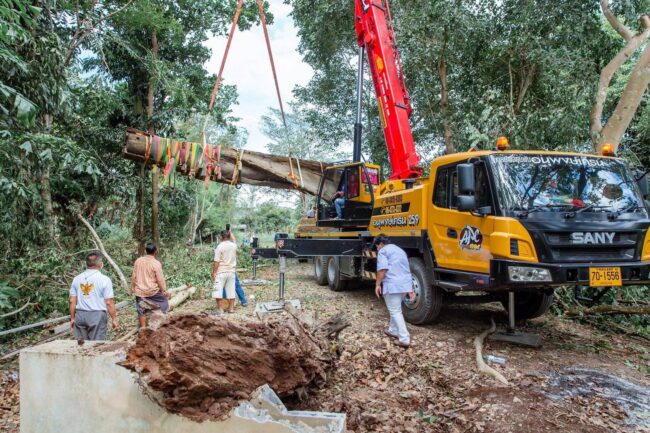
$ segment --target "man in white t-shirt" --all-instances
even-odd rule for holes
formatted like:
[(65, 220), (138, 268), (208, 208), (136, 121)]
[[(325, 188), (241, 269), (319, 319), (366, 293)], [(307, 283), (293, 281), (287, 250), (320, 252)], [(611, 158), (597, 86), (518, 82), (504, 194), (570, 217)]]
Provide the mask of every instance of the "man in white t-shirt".
[(212, 296), (216, 301), (218, 315), (223, 314), (219, 301), (223, 298), (224, 288), (226, 297), (229, 302), (228, 312), (233, 314), (236, 292), (235, 288), (236, 268), (236, 244), (232, 239), (231, 234), (229, 230), (223, 230), (220, 234), (221, 240), (216, 249), (214, 259), (212, 277), (214, 283), (213, 286)]
[(86, 256), (86, 270), (73, 279), (69, 294), (70, 298), (69, 309), (71, 318), (70, 323), (76, 338), (86, 340), (107, 340), (107, 311), (111, 317), (114, 330), (118, 327), (118, 320), (115, 308), (113, 286), (110, 278), (102, 273), (103, 259), (100, 253), (92, 252)]

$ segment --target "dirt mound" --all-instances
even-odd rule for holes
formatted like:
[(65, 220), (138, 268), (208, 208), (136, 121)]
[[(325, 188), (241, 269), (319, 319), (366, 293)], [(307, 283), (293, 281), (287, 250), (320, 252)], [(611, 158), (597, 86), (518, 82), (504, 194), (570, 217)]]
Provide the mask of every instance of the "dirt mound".
[(291, 315), (283, 315), (273, 323), (235, 323), (225, 319), (204, 315), (187, 315), (171, 316), (155, 329), (144, 329), (139, 333), (136, 343), (127, 353), (127, 360), (120, 364), (138, 373), (149, 395), (170, 412), (177, 413), (197, 421), (217, 420), (226, 418), (231, 409), (238, 405), (240, 401), (249, 399), (252, 392), (263, 384), (268, 384), (280, 397), (299, 392), (325, 378), (326, 373), (337, 355), (331, 349), (332, 345), (328, 338), (332, 330), (327, 326), (312, 327)]

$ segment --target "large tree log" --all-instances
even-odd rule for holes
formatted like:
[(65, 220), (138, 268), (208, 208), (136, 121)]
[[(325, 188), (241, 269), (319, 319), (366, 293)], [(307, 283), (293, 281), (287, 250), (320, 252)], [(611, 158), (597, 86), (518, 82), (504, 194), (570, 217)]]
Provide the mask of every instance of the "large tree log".
[(338, 316), (320, 326), (311, 326), (293, 314), (281, 315), (271, 322), (262, 323), (256, 322), (239, 323), (211, 316), (186, 314), (171, 316), (155, 329), (143, 328), (138, 335), (137, 342), (127, 353), (127, 360), (120, 364), (139, 373), (145, 391), (152, 399), (172, 413), (177, 413), (198, 421), (224, 419), (240, 401), (249, 399), (252, 392), (266, 383), (280, 396), (299, 394), (307, 387), (325, 379), (328, 370), (338, 355), (329, 336), (335, 336), (350, 323), (344, 316)]
[[(233, 175), (237, 175), (238, 179), (234, 183), (248, 184), (283, 189), (293, 189), (313, 195), (317, 194), (322, 172), (329, 164), (316, 161), (291, 159), (287, 156), (272, 155), (248, 150), (241, 151), (233, 148), (221, 147), (220, 154), (221, 178), (215, 173), (210, 173), (210, 180), (229, 184), (233, 183)], [(129, 159), (141, 162), (151, 165), (155, 164), (162, 168), (166, 165), (168, 156), (164, 155), (157, 161), (147, 155), (151, 151), (153, 136), (145, 132), (133, 129), (128, 129), (125, 136), (124, 156)], [(192, 175), (200, 179), (205, 179), (206, 175), (208, 162), (204, 160), (203, 149), (192, 168), (189, 161), (177, 161), (176, 171), (186, 175)], [(239, 160), (241, 167), (237, 172), (234, 171)]]

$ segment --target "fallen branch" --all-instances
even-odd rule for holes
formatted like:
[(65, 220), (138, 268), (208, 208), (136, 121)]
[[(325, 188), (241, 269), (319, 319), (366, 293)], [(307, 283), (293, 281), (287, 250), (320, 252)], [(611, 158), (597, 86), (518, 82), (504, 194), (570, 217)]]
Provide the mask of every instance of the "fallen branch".
[(613, 329), (626, 336), (632, 338), (639, 340), (650, 341), (650, 337), (644, 334), (633, 329), (628, 328), (612, 322), (611, 320), (606, 321), (606, 323), (602, 323), (599, 321), (595, 320), (591, 317), (584, 317), (584, 320), (591, 325), (601, 329), (607, 330), (611, 331)]
[(127, 293), (129, 290), (129, 286), (125, 277), (123, 273), (119, 267), (107, 252), (101, 240), (89, 222), (79, 213), (77, 216), (90, 232), (91, 235), (96, 246), (101, 252), (111, 266), (117, 274), (123, 288)]
[(170, 294), (175, 294), (186, 290), (191, 287), (187, 284), (184, 284), (184, 285), (174, 288), (169, 289), (166, 291)]
[(27, 348), (32, 347), (51, 341), (55, 340), (62, 336), (71, 332), (71, 328), (67, 325), (67, 329), (64, 330), (58, 333), (41, 340), (35, 344), (15, 350), (1, 357), (0, 360), (7, 360), (12, 358), (16, 356), (23, 350)]
[(184, 291), (178, 293), (169, 300), (169, 309), (171, 310), (183, 303), (186, 300), (196, 292), (197, 288), (195, 287), (191, 287)]
[(32, 329), (49, 325), (56, 324), (69, 319), (69, 315), (60, 317), (57, 318), (49, 319), (11, 329), (3, 331), (0, 331), (0, 336), (8, 335)]
[(482, 352), (483, 348), (483, 344), (486, 337), (496, 331), (496, 326), (494, 321), (491, 317), (491, 327), (486, 330), (474, 339), (474, 344), (476, 351), (476, 361), (479, 372), (487, 375), (492, 377), (503, 384), (508, 385), (509, 383), (502, 374), (486, 364), (483, 358)]
[[(2, 356), (0, 360), (7, 360), (12, 358), (19, 354), (23, 350), (27, 348), (32, 347), (51, 341), (55, 340), (64, 335), (66, 335), (72, 331), (68, 324), (64, 324), (54, 328), (54, 334), (46, 338), (39, 341), (35, 344), (18, 349), (11, 352)], [(122, 301), (116, 305), (116, 310), (120, 310), (123, 309), (130, 304), (130, 301)], [(56, 319), (66, 319), (71, 316), (66, 316)]]
[(126, 334), (117, 339), (116, 341), (127, 341), (137, 333), (139, 329), (136, 327), (134, 328)]
[(650, 305), (638, 306), (608, 305), (599, 305), (590, 308), (574, 309), (570, 309), (564, 312), (565, 317), (572, 318), (588, 316), (607, 315), (639, 315), (650, 314)]
[[(57, 318), (45, 320), (31, 324), (3, 331), (0, 332), (0, 336), (8, 335), (39, 327), (56, 324), (66, 320), (69, 320), (70, 316), (66, 315)], [(116, 305), (116, 309), (119, 310), (124, 308), (130, 304), (130, 301), (122, 301)]]
[(23, 306), (18, 309), (11, 312), (0, 315), (0, 319), (3, 318), (9, 317), (17, 314), (26, 308), (31, 305), (35, 305), (34, 303), (30, 303), (30, 302), (29, 298), (28, 300)]

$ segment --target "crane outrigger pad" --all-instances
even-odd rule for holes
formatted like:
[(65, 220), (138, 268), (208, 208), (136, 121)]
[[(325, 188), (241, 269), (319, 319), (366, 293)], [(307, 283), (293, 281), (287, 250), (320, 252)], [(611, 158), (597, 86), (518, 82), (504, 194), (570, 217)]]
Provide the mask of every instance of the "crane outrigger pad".
[(495, 333), (490, 336), (490, 340), (499, 341), (530, 347), (538, 348), (542, 346), (542, 340), (541, 336), (534, 334), (517, 332), (515, 329), (515, 292), (511, 290), (508, 294), (508, 323), (506, 331), (500, 331)]
[(277, 313), (285, 311), (287, 306), (290, 305), (293, 310), (301, 310), (301, 304), (299, 300), (295, 299), (290, 300), (284, 300), (274, 301), (256, 304), (255, 309), (255, 314), (260, 320), (264, 317), (270, 314)]
[(515, 332), (511, 332), (507, 331), (500, 331), (490, 335), (489, 339), (494, 341), (498, 341), (520, 345), (529, 347), (538, 348), (542, 346), (542, 340), (541, 336), (536, 334)]

